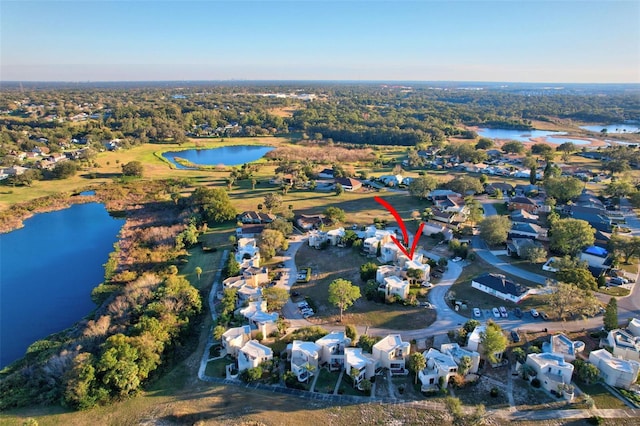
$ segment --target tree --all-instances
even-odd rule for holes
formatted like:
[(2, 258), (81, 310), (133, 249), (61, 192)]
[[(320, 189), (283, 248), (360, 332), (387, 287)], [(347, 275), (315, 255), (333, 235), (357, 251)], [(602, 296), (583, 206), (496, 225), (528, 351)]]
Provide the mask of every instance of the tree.
[(262, 290), (262, 294), (263, 298), (267, 303), (267, 311), (280, 311), (287, 302), (289, 298), (289, 294), (287, 290), (283, 288), (273, 287), (269, 287)]
[(532, 263), (542, 263), (546, 261), (547, 251), (543, 247), (529, 246), (524, 248), (524, 252), (522, 254), (522, 258)]
[(220, 325), (216, 325), (213, 331), (213, 338), (217, 341), (221, 341), (222, 338), (224, 333), (226, 332), (226, 328), (224, 326)]
[(573, 177), (549, 177), (544, 181), (544, 186), (547, 196), (554, 198), (557, 202), (562, 204), (568, 201), (576, 198), (581, 194), (585, 184), (578, 179)]
[(472, 366), (472, 360), (470, 356), (464, 355), (460, 360), (460, 362), (458, 372), (463, 376), (465, 376), (470, 370)]
[(609, 249), (614, 253), (618, 253), (622, 254), (624, 258), (623, 262), (627, 265), (632, 257), (640, 255), (640, 237), (625, 237), (615, 232), (611, 237), (609, 244)]
[(605, 310), (603, 318), (604, 326), (606, 331), (610, 331), (618, 328), (618, 316), (617, 301), (615, 297), (612, 297), (607, 304)]
[(445, 187), (448, 189), (463, 195), (463, 196), (469, 193), (480, 193), (484, 190), (482, 184), (479, 179), (471, 176), (463, 175), (464, 176), (459, 176), (446, 183)]
[(323, 213), (330, 222), (334, 224), (338, 224), (345, 221), (346, 217), (345, 211), (339, 208), (332, 206), (325, 208)]
[(536, 180), (537, 166), (537, 160), (533, 157), (531, 155), (527, 155), (524, 160), (523, 165), (525, 167), (529, 169), (530, 171), (530, 182), (531, 184), (535, 184), (537, 179)]
[(595, 241), (595, 229), (587, 222), (583, 220), (568, 218), (560, 219), (553, 223), (550, 229), (550, 248), (554, 251), (563, 255), (575, 256), (584, 248), (592, 245)]
[(360, 266), (360, 278), (361, 278), (363, 282), (365, 282), (376, 277), (376, 273), (378, 268), (377, 264), (373, 262), (368, 262)]
[(414, 372), (415, 376), (414, 384), (415, 382), (417, 385), (418, 373), (426, 368), (426, 360), (424, 356), (421, 352), (415, 352), (410, 355), (408, 366), (410, 371)]
[(351, 324), (349, 324), (345, 326), (345, 333), (346, 337), (350, 339), (353, 345), (357, 339), (358, 336), (356, 327)]
[(604, 194), (611, 197), (624, 197), (637, 191), (634, 186), (628, 179), (617, 179), (619, 180), (613, 181), (606, 186), (604, 190)]
[(572, 142), (565, 142), (558, 146), (556, 149), (558, 152), (562, 152), (562, 157), (563, 161), (568, 161), (569, 157), (570, 154), (576, 151), (576, 147), (574, 143)]
[(508, 342), (506, 337), (502, 332), (500, 326), (492, 321), (487, 321), (486, 330), (481, 333), (481, 342), (483, 349), (483, 354), (490, 363), (495, 364), (498, 360), (496, 355), (504, 351)]
[(56, 164), (56, 165), (52, 171), (52, 175), (57, 179), (63, 179), (74, 176), (77, 172), (78, 168), (75, 162), (71, 161), (63, 161)]
[(264, 206), (268, 211), (269, 212), (279, 209), (282, 204), (282, 198), (279, 194), (273, 193), (269, 193), (264, 196)]
[(103, 383), (114, 397), (126, 397), (136, 392), (140, 385), (139, 368), (138, 364), (139, 354), (137, 349), (131, 345), (130, 338), (122, 334), (115, 334), (108, 338), (104, 344), (104, 348), (101, 356), (96, 365), (96, 370), (102, 377)]
[(349, 308), (357, 299), (361, 297), (360, 287), (353, 285), (350, 281), (340, 278), (333, 281), (329, 286), (329, 294), (328, 301), (332, 304), (340, 309), (340, 321), (342, 321), (343, 311)]
[(488, 149), (492, 147), (493, 147), (494, 143), (492, 139), (486, 138), (480, 138), (478, 142), (476, 143), (475, 148), (478, 149)]
[(490, 245), (495, 245), (504, 243), (507, 239), (508, 233), (511, 228), (511, 223), (508, 217), (504, 216), (489, 216), (482, 221), (479, 226), (480, 232), (480, 236)]
[(371, 336), (365, 335), (361, 335), (358, 341), (358, 347), (362, 348), (363, 352), (366, 352), (371, 353), (372, 351), (372, 347), (381, 339), (378, 337)]
[(198, 187), (193, 193), (191, 197), (192, 202), (199, 210), (205, 222), (214, 223), (220, 223), (231, 220), (236, 218), (237, 212), (233, 206), (227, 192), (222, 188), (214, 188)]
[(261, 256), (266, 260), (273, 258), (276, 254), (278, 250), (282, 249), (286, 250), (288, 246), (287, 240), (281, 231), (269, 229), (265, 229), (260, 235), (258, 242), (258, 247), (259, 247)]
[(124, 176), (141, 177), (143, 176), (144, 167), (140, 161), (132, 161), (122, 165), (122, 172)]
[(539, 155), (543, 156), (548, 155), (553, 153), (553, 149), (550, 145), (543, 143), (537, 143), (531, 146), (531, 153), (535, 155)]
[(426, 199), (429, 193), (437, 187), (439, 183), (437, 179), (433, 177), (428, 175), (424, 175), (416, 178), (411, 181), (408, 186), (409, 193), (413, 196), (422, 199)]
[(569, 315), (586, 316), (593, 315), (597, 311), (599, 304), (592, 292), (583, 290), (571, 284), (560, 282), (553, 293), (548, 296), (548, 303), (551, 308), (558, 316), (560, 320), (566, 319)]
[(284, 236), (290, 236), (293, 232), (293, 224), (287, 220), (278, 216), (277, 218), (267, 225), (266, 226), (267, 229), (271, 229), (280, 231)]
[(263, 372), (261, 366), (257, 366), (259, 367), (250, 368), (243, 371), (241, 375), (242, 380), (246, 382), (247, 383), (251, 383), (259, 380), (262, 378)]
[(580, 359), (576, 359), (574, 362), (574, 373), (579, 379), (588, 384), (593, 383), (597, 381), (600, 375), (599, 369), (594, 365), (590, 363), (584, 361)]
[(584, 290), (597, 290), (597, 280), (591, 273), (588, 269), (580, 268), (572, 268), (570, 269), (562, 269), (557, 272), (557, 276), (558, 280), (570, 284), (572, 284)]
[(484, 212), (482, 206), (478, 200), (471, 196), (465, 198), (465, 204), (468, 210), (467, 221), (474, 224), (479, 222), (482, 220)]
[(223, 277), (227, 278), (239, 275), (240, 271), (240, 266), (233, 254), (228, 256), (227, 260), (223, 269)]
[(98, 383), (96, 378), (95, 361), (93, 354), (82, 352), (75, 356), (72, 362), (71, 367), (64, 377), (65, 388), (64, 389), (63, 399), (66, 404), (76, 409), (83, 410), (91, 408), (98, 402), (99, 394), (96, 390)]
[(334, 191), (337, 197), (343, 194), (344, 192), (344, 188), (342, 184), (338, 183), (336, 183), (334, 187)]
[(523, 143), (518, 141), (510, 141), (503, 144), (502, 147), (503, 152), (508, 153), (520, 154), (524, 152), (525, 148)]

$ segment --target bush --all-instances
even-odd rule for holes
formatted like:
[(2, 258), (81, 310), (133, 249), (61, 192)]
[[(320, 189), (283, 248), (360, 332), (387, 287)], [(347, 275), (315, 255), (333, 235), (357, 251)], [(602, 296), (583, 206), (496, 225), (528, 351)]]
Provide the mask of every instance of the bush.
[(604, 423), (604, 421), (602, 417), (598, 416), (593, 416), (589, 418), (588, 417), (587, 421), (589, 424), (594, 425), (600, 425)]
[(540, 388), (541, 384), (540, 380), (538, 378), (534, 378), (531, 382), (531, 385), (536, 388)]
[(494, 398), (498, 397), (499, 395), (499, 389), (497, 387), (493, 387), (490, 391), (490, 396)]

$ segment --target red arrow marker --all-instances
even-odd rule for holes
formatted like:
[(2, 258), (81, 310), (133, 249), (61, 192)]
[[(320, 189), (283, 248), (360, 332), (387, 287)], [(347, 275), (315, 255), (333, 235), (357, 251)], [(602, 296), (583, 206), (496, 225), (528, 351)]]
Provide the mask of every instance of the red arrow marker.
[[(391, 234), (391, 238), (401, 251), (411, 260), (413, 260), (413, 256), (419, 239), (421, 235), (424, 226), (424, 222), (421, 222), (419, 226), (418, 230), (413, 240), (410, 251), (406, 250), (408, 249)], [(401, 229), (404, 239), (408, 245), (408, 235), (405, 224), (397, 211), (387, 202), (381, 198), (377, 196), (373, 199), (383, 206), (393, 215)]]

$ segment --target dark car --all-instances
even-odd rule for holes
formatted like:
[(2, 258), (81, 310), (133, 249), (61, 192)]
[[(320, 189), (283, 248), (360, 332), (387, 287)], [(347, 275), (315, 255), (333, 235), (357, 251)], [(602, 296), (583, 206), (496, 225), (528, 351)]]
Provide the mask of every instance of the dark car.
[(518, 343), (520, 340), (520, 338), (517, 332), (515, 331), (511, 331), (510, 336), (511, 334), (511, 338), (514, 343)]
[(548, 314), (544, 313), (546, 312), (540, 311), (539, 313), (540, 317), (544, 320), (548, 320), (550, 319), (548, 315)]
[(291, 294), (294, 297), (300, 296), (300, 293), (296, 291), (292, 291)]
[(522, 318), (523, 314), (520, 308), (516, 307), (514, 310), (514, 315), (518, 318)]

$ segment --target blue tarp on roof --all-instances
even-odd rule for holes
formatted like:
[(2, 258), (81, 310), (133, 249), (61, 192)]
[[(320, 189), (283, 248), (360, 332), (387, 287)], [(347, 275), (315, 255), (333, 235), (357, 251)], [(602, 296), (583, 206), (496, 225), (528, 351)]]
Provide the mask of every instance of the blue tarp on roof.
[(590, 246), (584, 250), (585, 253), (602, 257), (604, 257), (608, 256), (608, 251), (605, 249), (601, 247), (595, 246)]

